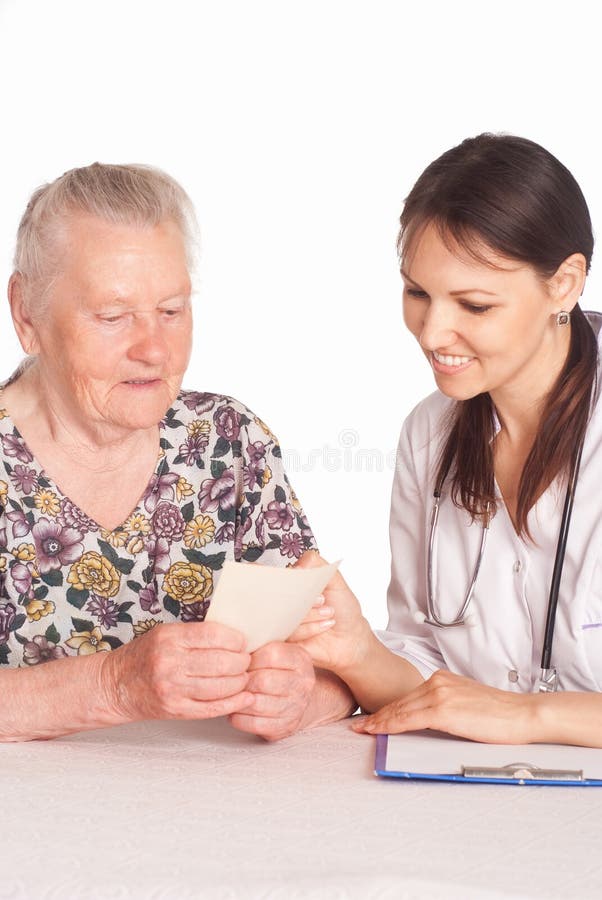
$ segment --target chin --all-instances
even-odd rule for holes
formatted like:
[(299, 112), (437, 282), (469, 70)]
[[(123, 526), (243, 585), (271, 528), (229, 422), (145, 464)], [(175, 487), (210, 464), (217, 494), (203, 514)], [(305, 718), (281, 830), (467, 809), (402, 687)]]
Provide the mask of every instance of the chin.
[(111, 411), (110, 419), (115, 424), (128, 429), (137, 430), (142, 430), (154, 427), (160, 423), (173, 401), (164, 397), (164, 402), (143, 402), (116, 410)]
[(462, 401), (469, 400), (484, 392), (483, 390), (480, 390), (473, 387), (472, 390), (470, 387), (446, 383), (442, 384), (436, 379), (436, 384), (439, 391), (449, 398), (458, 401)]

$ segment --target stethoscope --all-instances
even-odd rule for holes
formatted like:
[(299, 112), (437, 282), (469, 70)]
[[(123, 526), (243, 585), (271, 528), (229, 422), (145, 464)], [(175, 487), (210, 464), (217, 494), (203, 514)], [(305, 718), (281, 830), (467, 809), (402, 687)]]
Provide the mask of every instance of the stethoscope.
[[(551, 656), (559, 591), (575, 491), (583, 448), (583, 439), (573, 460), (567, 487), (550, 588), (541, 661), (541, 669), (538, 687), (538, 692), (552, 692), (558, 690), (558, 672), (551, 664)], [(484, 555), (490, 520), (487, 509), (483, 526), (477, 559), (471, 580), (462, 605), (454, 619), (446, 622), (436, 613), (433, 586), (433, 563), (435, 542), (443, 484), (448, 473), (446, 470), (439, 478), (433, 494), (434, 503), (431, 516), (427, 563), (427, 576), (426, 617), (420, 612), (416, 617), (419, 621), (436, 627), (447, 628), (470, 623), (470, 616), (468, 612)]]

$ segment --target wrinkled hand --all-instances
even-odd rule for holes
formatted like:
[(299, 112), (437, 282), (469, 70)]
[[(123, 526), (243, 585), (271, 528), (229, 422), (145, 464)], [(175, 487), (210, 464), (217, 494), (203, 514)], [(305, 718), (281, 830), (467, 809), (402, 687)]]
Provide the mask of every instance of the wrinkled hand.
[(281, 642), (272, 642), (256, 650), (251, 656), (247, 689), (254, 697), (251, 704), (230, 717), (231, 724), (239, 730), (256, 734), (268, 740), (277, 740), (292, 734), (299, 728), (311, 697), (315, 682), (314, 670), (309, 654), (299, 646)]
[(439, 669), (427, 681), (401, 698), (387, 705), (375, 713), (354, 723), (354, 730), (375, 734), (380, 733), (398, 733), (427, 729), (437, 730), (468, 739), (488, 743), (528, 743), (533, 740), (531, 724), (534, 706), (532, 694), (517, 694), (483, 685), (471, 679), (453, 674)]
[(115, 651), (108, 653), (103, 661), (101, 676), (110, 707), (126, 721), (145, 719), (201, 719), (231, 714), (245, 707), (254, 698), (246, 690), (249, 677), (247, 671), (251, 657), (244, 649), (245, 641), (243, 634), (216, 622), (188, 623), (177, 622), (158, 626)]
[[(337, 572), (324, 590), (324, 596), (312, 608), (304, 620), (288, 640), (297, 643), (309, 653), (316, 666), (342, 674), (348, 669), (358, 665), (365, 645), (373, 636), (367, 620), (362, 616), (360, 604), (341, 574)], [(310, 568), (327, 564), (315, 551), (307, 551), (295, 566), (301, 568)]]

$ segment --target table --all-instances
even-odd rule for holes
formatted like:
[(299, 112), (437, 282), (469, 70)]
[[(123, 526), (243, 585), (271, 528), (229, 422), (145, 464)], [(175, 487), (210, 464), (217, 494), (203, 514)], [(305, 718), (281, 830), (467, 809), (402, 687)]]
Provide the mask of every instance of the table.
[(602, 789), (435, 784), (376, 778), (372, 771), (375, 738), (351, 732), (348, 721), (322, 727), (273, 744), (233, 730), (224, 719), (201, 722), (145, 722), (37, 743), (0, 745), (0, 900), (232, 900), (243, 898), (274, 900), (408, 900), (414, 898), (485, 900), (548, 898), (599, 898), (602, 894)]

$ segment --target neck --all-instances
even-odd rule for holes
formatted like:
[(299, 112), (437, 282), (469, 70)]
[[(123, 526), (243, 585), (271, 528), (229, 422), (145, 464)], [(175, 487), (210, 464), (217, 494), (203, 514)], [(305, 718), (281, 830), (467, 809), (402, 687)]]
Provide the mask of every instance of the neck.
[(557, 334), (550, 347), (545, 347), (513, 381), (490, 393), (502, 429), (511, 444), (521, 444), (527, 441), (532, 442), (538, 431), (546, 401), (567, 360), (570, 344), (570, 326), (560, 329), (556, 327)]
[(59, 446), (64, 454), (72, 457), (77, 466), (96, 472), (105, 472), (122, 467), (124, 461), (130, 459), (141, 447), (158, 446), (158, 425), (148, 429), (129, 429), (103, 422), (83, 421), (52, 387), (49, 379), (44, 378), (37, 364), (32, 364), (9, 389), (13, 388), (15, 395), (14, 408), (19, 411), (17, 425), (27, 441), (27, 432), (34, 432), (43, 443)]

